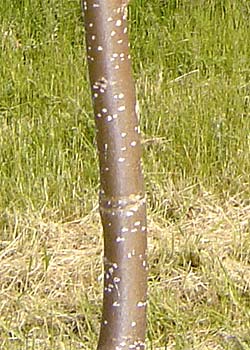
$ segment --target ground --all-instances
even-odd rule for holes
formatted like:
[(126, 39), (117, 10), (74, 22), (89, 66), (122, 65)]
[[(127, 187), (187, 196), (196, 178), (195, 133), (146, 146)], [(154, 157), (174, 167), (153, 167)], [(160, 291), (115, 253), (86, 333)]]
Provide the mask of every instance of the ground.
[[(172, 208), (173, 218), (158, 220), (153, 214), (149, 214), (148, 234), (149, 238), (149, 260), (148, 349), (247, 349), (250, 344), (249, 331), (250, 247), (250, 205), (232, 198), (223, 205), (210, 193), (203, 192), (190, 207), (180, 207)], [(21, 222), (17, 216), (13, 225), (13, 234), (18, 233), (12, 240), (1, 242), (0, 290), (0, 302), (1, 308), (0, 325), (1, 349), (92, 349), (97, 340), (101, 311), (102, 289), (102, 232), (97, 207), (87, 216), (76, 221), (61, 223), (47, 222), (37, 217), (28, 216)]]

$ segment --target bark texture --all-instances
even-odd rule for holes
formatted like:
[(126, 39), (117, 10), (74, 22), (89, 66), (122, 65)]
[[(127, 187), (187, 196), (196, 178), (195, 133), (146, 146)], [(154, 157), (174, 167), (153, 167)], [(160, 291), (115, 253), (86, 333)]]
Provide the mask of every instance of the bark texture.
[(89, 72), (95, 117), (99, 156), (101, 189), (100, 190), (100, 210), (104, 233), (104, 284), (103, 313), (98, 350), (140, 350), (145, 349), (147, 270), (146, 247), (147, 243), (146, 230), (146, 216), (145, 199), (141, 159), (140, 131), (136, 109), (135, 91), (130, 60), (127, 23), (127, 1), (121, 0), (85, 0), (83, 4)]

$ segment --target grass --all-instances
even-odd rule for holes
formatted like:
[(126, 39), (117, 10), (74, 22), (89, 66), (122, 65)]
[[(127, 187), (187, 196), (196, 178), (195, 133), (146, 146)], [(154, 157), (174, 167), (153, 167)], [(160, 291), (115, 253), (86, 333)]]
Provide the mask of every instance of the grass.
[[(250, 183), (250, 74), (249, 21), (250, 7), (247, 1), (216, 0), (174, 1), (150, 1), (132, 0), (130, 8), (130, 32), (134, 70), (143, 136), (145, 178), (148, 197), (149, 227), (149, 286), (148, 349), (158, 350), (169, 349), (229, 349), (250, 349), (249, 267), (250, 221), (249, 209)], [(101, 309), (101, 266), (102, 238), (97, 206), (98, 172), (93, 115), (88, 87), (83, 28), (79, 3), (71, 1), (6, 1), (0, 3), (1, 20), (0, 39), (0, 239), (0, 349), (94, 349), (97, 340)]]
[[(149, 216), (149, 261), (150, 265), (149, 284), (148, 328), (148, 349), (249, 349), (250, 345), (249, 330), (250, 326), (249, 285), (250, 272), (249, 263), (250, 225), (250, 206), (242, 203), (235, 198), (221, 206), (221, 200), (208, 193), (204, 192), (192, 202), (192, 207), (186, 208), (188, 192), (180, 194), (184, 206), (177, 209), (183, 211), (178, 220), (159, 221), (157, 217)], [(88, 216), (71, 222), (60, 223), (30, 215), (16, 217), (15, 225), (10, 232), (16, 232), (16, 238), (1, 241), (1, 253), (0, 278), (1, 284), (0, 303), (1, 307), (0, 330), (2, 349), (93, 349), (96, 343), (101, 314), (102, 262), (102, 240), (98, 210), (94, 209)]]

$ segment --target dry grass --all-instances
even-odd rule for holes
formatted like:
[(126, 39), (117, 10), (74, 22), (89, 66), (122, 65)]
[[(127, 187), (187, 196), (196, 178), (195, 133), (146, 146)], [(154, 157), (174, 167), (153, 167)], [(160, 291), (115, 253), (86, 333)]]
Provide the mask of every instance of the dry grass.
[(158, 343), (168, 344), (168, 349), (247, 349), (250, 344), (249, 329), (249, 314), (250, 268), (249, 264), (250, 252), (250, 206), (235, 199), (232, 199), (221, 205), (219, 201), (210, 194), (204, 193), (193, 205), (185, 209), (182, 218), (177, 221), (160, 228), (155, 222), (150, 222), (150, 263), (151, 269), (149, 294), (150, 298), (149, 311), (150, 318), (149, 327), (149, 333), (152, 334), (153, 349), (157, 348)]
[[(245, 349), (250, 343), (249, 331), (250, 249), (250, 206), (233, 198), (222, 205), (210, 194), (204, 193), (188, 208), (177, 208), (183, 214), (178, 216), (178, 220), (156, 222), (153, 215), (149, 215), (149, 259), (150, 265), (149, 292), (148, 349), (205, 349)], [(10, 239), (1, 242), (0, 289), (0, 329), (1, 349), (93, 349), (97, 338), (101, 309), (101, 277), (102, 247), (101, 228), (97, 209), (80, 221), (62, 223), (46, 222), (36, 216), (16, 217), (8, 232)]]
[(101, 287), (97, 277), (101, 274), (101, 246), (100, 235), (94, 214), (76, 222), (63, 224), (45, 222), (35, 217), (19, 218), (16, 238), (11, 241), (2, 242), (0, 274), (1, 293), (0, 298), (1, 311), (0, 324), (0, 337), (3, 344), (17, 344), (17, 349), (27, 341), (35, 342), (33, 348), (61, 348), (61, 343), (71, 344), (74, 348), (81, 347), (74, 338), (74, 333), (85, 342), (89, 343), (91, 334), (96, 333), (95, 325), (100, 312), (96, 305), (101, 303)]

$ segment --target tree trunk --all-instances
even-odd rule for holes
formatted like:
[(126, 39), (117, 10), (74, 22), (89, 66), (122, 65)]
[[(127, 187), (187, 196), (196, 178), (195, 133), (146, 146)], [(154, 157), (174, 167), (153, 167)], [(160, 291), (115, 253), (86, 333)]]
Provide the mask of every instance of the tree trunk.
[(98, 350), (134, 350), (145, 349), (146, 309), (147, 273), (146, 247), (147, 243), (146, 230), (146, 216), (144, 186), (141, 162), (141, 154), (140, 131), (136, 110), (135, 90), (132, 75), (127, 29), (127, 1), (121, 0), (85, 0), (83, 4), (85, 23), (88, 63), (96, 126), (100, 173), (100, 210), (104, 234), (104, 290), (102, 322)]

